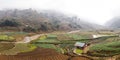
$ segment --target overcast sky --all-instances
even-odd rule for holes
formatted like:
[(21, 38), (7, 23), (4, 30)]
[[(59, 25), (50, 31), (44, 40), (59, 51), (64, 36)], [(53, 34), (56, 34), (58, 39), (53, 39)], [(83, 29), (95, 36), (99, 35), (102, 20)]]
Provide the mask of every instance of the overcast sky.
[(100, 24), (104, 24), (105, 22), (109, 20), (115, 16), (117, 16), (119, 14), (120, 6), (120, 0), (0, 0), (0, 9), (16, 8), (25, 9), (29, 8), (38, 9), (47, 9), (61, 11), (67, 13), (74, 14), (80, 17), (85, 18), (90, 21), (96, 23)]

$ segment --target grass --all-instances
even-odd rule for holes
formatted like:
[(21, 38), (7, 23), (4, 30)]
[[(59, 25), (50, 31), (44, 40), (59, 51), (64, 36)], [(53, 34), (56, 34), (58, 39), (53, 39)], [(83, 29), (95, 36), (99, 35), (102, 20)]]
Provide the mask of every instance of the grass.
[(14, 44), (12, 43), (0, 43), (0, 52), (5, 50), (12, 49), (14, 46)]
[(49, 34), (48, 35), (44, 35), (40, 37), (36, 40), (32, 41), (33, 42), (60, 42), (56, 39), (56, 35), (51, 34), (53, 35)]
[(117, 42), (113, 42), (103, 43), (97, 44), (91, 47), (90, 50), (91, 51), (95, 51), (91, 54), (93, 55), (100, 56), (113, 56), (119, 54), (120, 54), (120, 41), (115, 41)]
[(80, 49), (76, 49), (75, 52), (75, 53), (80, 54), (84, 53), (82, 52), (84, 51)]
[(14, 48), (13, 48), (6, 50), (0, 52), (2, 55), (17, 55), (19, 53), (23, 53), (32, 51), (36, 49), (37, 47), (36, 46), (32, 44), (20, 43), (16, 43)]
[(55, 49), (57, 47), (55, 45), (51, 44), (35, 44), (36, 46), (46, 48), (50, 48)]
[(77, 40), (86, 39), (90, 39), (92, 35), (89, 35), (85, 34), (87, 35), (83, 34), (79, 34), (75, 33), (77, 34), (58, 34), (57, 37), (58, 40)]
[(39, 47), (46, 48), (54, 49), (58, 52), (62, 52), (60, 47), (58, 47), (53, 44), (34, 44)]
[(47, 39), (56, 39), (57, 37), (57, 35), (55, 34), (48, 34), (47, 37)]
[(88, 36), (77, 34), (70, 34), (67, 36), (71, 37), (76, 40), (81, 39), (85, 39), (90, 38)]
[(15, 40), (15, 38), (11, 36), (5, 35), (0, 35), (0, 40), (3, 41), (11, 41)]
[[(62, 38), (62, 36), (65, 36), (69, 38), (70, 37), (71, 38), (72, 37), (73, 39), (73, 37), (77, 39), (82, 39), (82, 36), (79, 37), (79, 35), (71, 34), (61, 34), (63, 35), (59, 34), (61, 35), (57, 34), (56, 35), (54, 34), (49, 34), (46, 36), (42, 36), (36, 40), (35, 40), (31, 42), (37, 46), (45, 48), (56, 49), (54, 50), (65, 52), (66, 49), (72, 50), (74, 48), (74, 44), (77, 42), (87, 42), (90, 40), (83, 40), (75, 41), (72, 39), (72, 41), (68, 40), (64, 40), (64, 37), (63, 40), (58, 40), (57, 36), (58, 38), (58, 36)], [(57, 47), (53, 44), (60, 44), (59, 47)], [(56, 40), (56, 38), (57, 38), (57, 39)]]
[(41, 36), (39, 36), (41, 37), (37, 39), (39, 40), (44, 40), (48, 37), (45, 35)]
[[(13, 38), (17, 40), (15, 41), (20, 41), (27, 35), (29, 34), (25, 32), (0, 32), (0, 35), (5, 35), (10, 37), (14, 37)], [(4, 37), (2, 36), (1, 36), (2, 38)], [(5, 39), (7, 39), (6, 37)]]
[(15, 36), (18, 35), (27, 35), (29, 33), (23, 32), (1, 32), (0, 34), (3, 35)]

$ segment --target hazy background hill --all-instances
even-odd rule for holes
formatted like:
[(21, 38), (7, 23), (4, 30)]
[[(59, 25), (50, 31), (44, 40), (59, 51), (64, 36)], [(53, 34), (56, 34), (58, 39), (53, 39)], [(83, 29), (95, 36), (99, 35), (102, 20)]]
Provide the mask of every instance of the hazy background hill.
[(59, 12), (47, 10), (44, 10), (38, 11), (30, 9), (26, 9), (22, 10), (15, 9), (13, 10), (1, 10), (0, 13), (0, 24), (1, 30), (9, 30), (24, 31), (29, 32), (33, 31), (31, 32), (38, 31), (54, 31), (58, 30), (56, 31), (61, 30), (59, 31), (63, 30), (62, 31), (72, 30), (87, 29), (99, 29), (103, 28), (102, 26), (95, 24), (90, 23), (83, 21), (85, 19), (81, 19), (76, 16), (72, 16), (64, 14)]
[(107, 26), (111, 28), (120, 28), (120, 17), (116, 17), (112, 19), (107, 22), (106, 25)]

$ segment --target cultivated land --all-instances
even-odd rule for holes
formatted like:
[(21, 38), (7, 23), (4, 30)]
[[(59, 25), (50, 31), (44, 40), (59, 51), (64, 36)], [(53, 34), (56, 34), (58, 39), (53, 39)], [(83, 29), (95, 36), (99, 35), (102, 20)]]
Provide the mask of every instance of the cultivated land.
[[(99, 33), (95, 31), (73, 31), (69, 32), (61, 32), (63, 33), (57, 32), (52, 33), (36, 34), (31, 33), (33, 34), (22, 32), (2, 32), (0, 35), (0, 60), (111, 60), (120, 60), (120, 42), (120, 38), (118, 33), (117, 32), (105, 31), (99, 31)], [(77, 42), (90, 43), (91, 45), (87, 48), (88, 52), (84, 54), (80, 55), (74, 54), (73, 52), (74, 44)], [(93, 35), (108, 35), (106, 36), (102, 36), (97, 38), (93, 38), (92, 34)]]

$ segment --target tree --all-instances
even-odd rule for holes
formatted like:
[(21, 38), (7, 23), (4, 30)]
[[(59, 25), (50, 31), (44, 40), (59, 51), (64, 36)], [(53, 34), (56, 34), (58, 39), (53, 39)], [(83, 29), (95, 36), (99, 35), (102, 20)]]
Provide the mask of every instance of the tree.
[(20, 25), (19, 23), (14, 21), (14, 20), (15, 19), (11, 20), (6, 19), (6, 20), (0, 23), (0, 26), (3, 27), (5, 26), (16, 27)]
[(41, 24), (40, 30), (45, 31), (49, 30), (48, 29), (46, 25), (45, 24)]
[(36, 32), (38, 30), (30, 26), (26, 26), (28, 27), (23, 28), (23, 31), (28, 32)]

